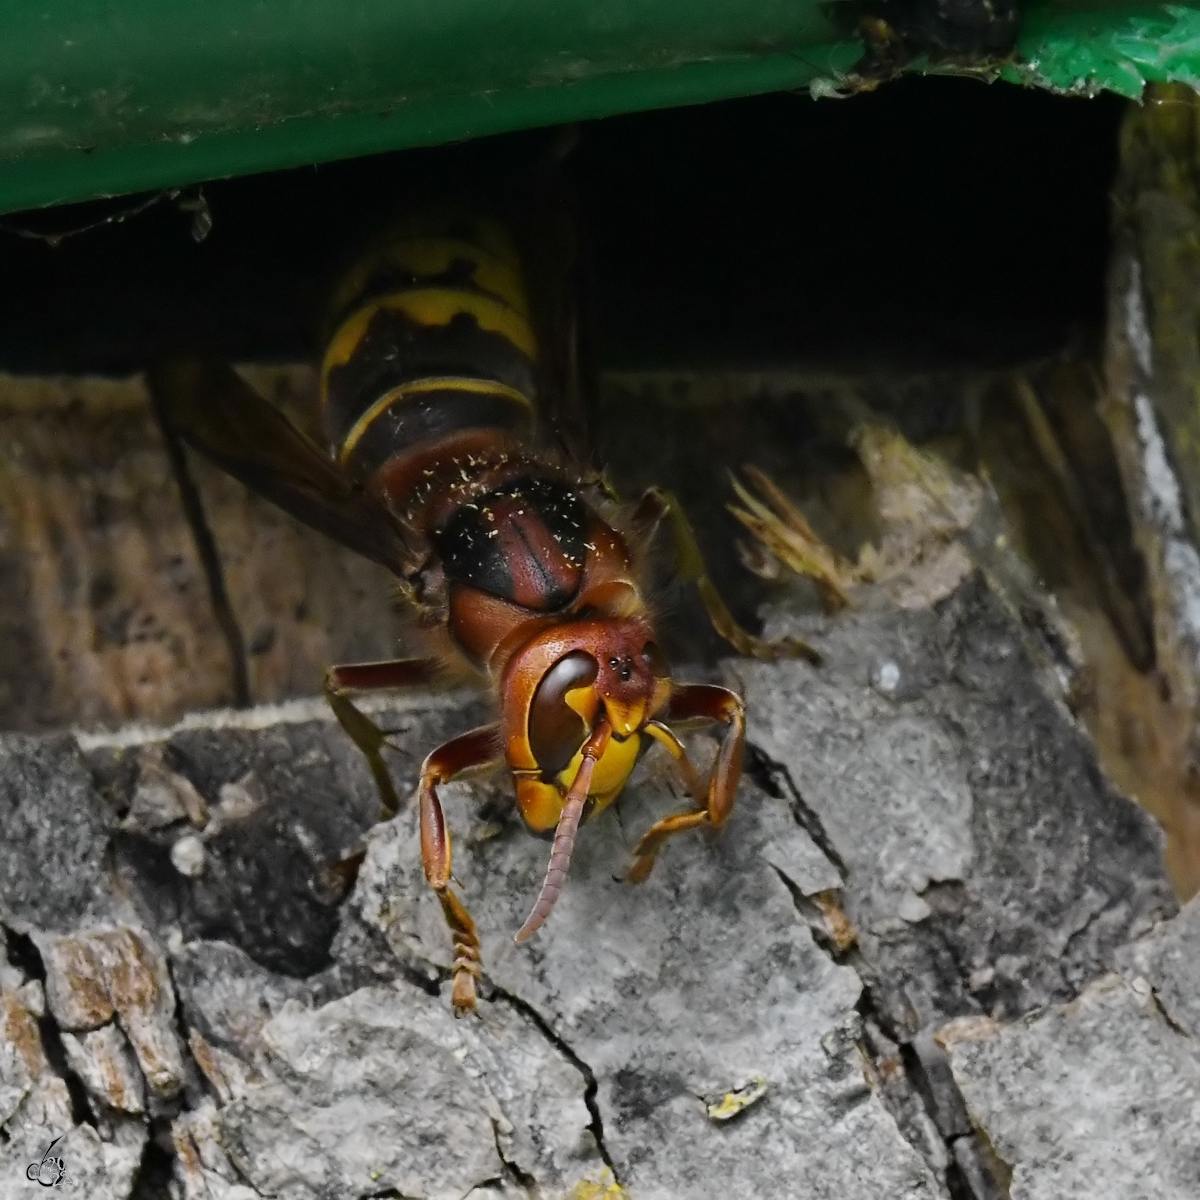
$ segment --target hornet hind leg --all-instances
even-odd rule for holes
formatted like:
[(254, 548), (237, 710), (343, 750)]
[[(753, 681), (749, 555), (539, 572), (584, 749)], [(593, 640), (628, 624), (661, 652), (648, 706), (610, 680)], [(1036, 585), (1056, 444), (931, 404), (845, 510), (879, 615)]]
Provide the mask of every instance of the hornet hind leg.
[(803, 657), (818, 665), (821, 660), (819, 653), (800, 638), (789, 638), (773, 641), (754, 636), (737, 623), (708, 574), (693, 529), (677, 499), (664, 489), (651, 488), (643, 496), (633, 514), (633, 524), (651, 537), (665, 521), (668, 525), (675, 544), (677, 573), (685, 580), (695, 584), (713, 628), (742, 655), (768, 661), (792, 657)]
[(340, 724), (366, 758), (380, 796), (384, 820), (394, 816), (401, 804), (382, 754), (387, 735), (351, 701), (349, 693), (400, 689), (433, 682), (439, 665), (433, 659), (408, 659), (334, 666), (327, 669), (324, 685), (325, 696)]

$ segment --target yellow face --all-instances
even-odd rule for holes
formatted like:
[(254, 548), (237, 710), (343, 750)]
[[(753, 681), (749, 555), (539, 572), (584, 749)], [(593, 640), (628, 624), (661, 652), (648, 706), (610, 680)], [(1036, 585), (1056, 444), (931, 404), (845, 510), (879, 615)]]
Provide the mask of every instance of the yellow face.
[[(515, 775), (518, 804), (524, 820), (535, 831), (551, 830), (556, 827), (563, 807), (564, 799), (582, 763), (582, 746), (552, 784), (524, 775)], [(621, 792), (636, 763), (642, 741), (641, 734), (635, 733), (621, 740), (612, 738), (595, 767), (589, 791), (588, 817), (596, 815), (611, 803)]]

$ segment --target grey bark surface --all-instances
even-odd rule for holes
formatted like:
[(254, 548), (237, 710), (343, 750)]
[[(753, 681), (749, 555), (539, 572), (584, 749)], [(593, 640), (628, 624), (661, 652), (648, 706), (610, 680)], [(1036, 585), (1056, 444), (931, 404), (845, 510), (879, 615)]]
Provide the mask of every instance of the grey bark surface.
[[(647, 883), (635, 888), (618, 881), (637, 836), (657, 816), (685, 804), (652, 754), (619, 804), (583, 829), (566, 891), (548, 924), (526, 947), (511, 942), (538, 889), (549, 846), (522, 831), (501, 780), (445, 787), (458, 881), (483, 938), (486, 974), (478, 1019), (454, 1020), (449, 1005), (450, 938), (422, 873), (413, 808), (378, 826), (370, 776), (351, 745), (315, 702), (109, 738), (5, 738), (0, 749), (0, 910), (8, 961), (0, 971), (0, 1198), (44, 1194), (24, 1173), (54, 1138), (69, 1175), (59, 1187), (90, 1197), (226, 1200), (468, 1196), (925, 1198), (1195, 1196), (1200, 1185), (1194, 1139), (1200, 1094), (1195, 975), (1200, 936), (1195, 905), (1175, 918), (1154, 822), (1110, 787), (1066, 708), (1045, 690), (1017, 625), (976, 577), (935, 609), (862, 611), (804, 625), (826, 665), (729, 663), (748, 700), (752, 754), (733, 818), (719, 836), (673, 839)], [(475, 696), (431, 692), (385, 710), (399, 790), (409, 793), (425, 752), (486, 714)], [(366, 852), (352, 887), (336, 864), (359, 847)]]
[(1157, 827), (1104, 780), (1090, 744), (1032, 672), (1018, 629), (978, 580), (965, 584), (940, 610), (894, 611), (833, 622), (821, 641), (826, 667), (737, 665), (748, 703), (750, 740), (783, 768), (794, 795), (819, 819), (846, 866), (845, 898), (877, 1005), (905, 1039), (952, 1016), (981, 1012), (1010, 1018), (1071, 997), (1110, 965), (1115, 948), (1172, 906), (1160, 867), (1161, 841)]
[[(990, 1020), (960, 1019), (939, 1034), (973, 1117), (985, 1128), (998, 1155), (1012, 1165), (1011, 1196), (1026, 1200), (1078, 1195), (1184, 1197), (1194, 1195), (1200, 1176), (1200, 1063), (1195, 1016), (1196, 963), (1200, 960), (1200, 909), (1194, 900), (1185, 912), (1119, 956), (1126, 972), (1099, 979), (1068, 1005), (1054, 1006), (1004, 1027)], [(1182, 1010), (1192, 1021), (1186, 1025), (1173, 1014)]]

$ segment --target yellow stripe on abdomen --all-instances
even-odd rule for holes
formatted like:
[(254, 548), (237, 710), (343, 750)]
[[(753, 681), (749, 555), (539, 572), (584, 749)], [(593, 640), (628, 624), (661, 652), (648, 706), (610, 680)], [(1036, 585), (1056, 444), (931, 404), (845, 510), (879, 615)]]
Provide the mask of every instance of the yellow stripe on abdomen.
[(522, 393), (499, 382), (466, 377), (427, 377), (390, 389), (365, 411), (348, 433), (338, 451), (339, 462), (345, 463), (353, 454), (360, 440), (382, 414), (395, 405), (419, 397), (439, 392), (502, 398), (527, 411), (532, 421), (533, 402)]
[(403, 313), (418, 324), (429, 327), (448, 326), (455, 317), (464, 313), (473, 316), (481, 329), (504, 336), (531, 361), (537, 360), (537, 342), (528, 318), (497, 299), (483, 294), (453, 289), (415, 289), (382, 296), (353, 313), (341, 326), (329, 343), (322, 366), (322, 377), (351, 360), (377, 313), (383, 311)]

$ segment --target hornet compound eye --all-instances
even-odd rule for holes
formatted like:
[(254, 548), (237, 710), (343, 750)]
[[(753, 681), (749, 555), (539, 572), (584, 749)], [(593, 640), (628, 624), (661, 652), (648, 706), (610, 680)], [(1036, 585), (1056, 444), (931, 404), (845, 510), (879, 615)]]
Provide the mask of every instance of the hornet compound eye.
[(597, 679), (599, 664), (591, 655), (582, 651), (575, 651), (558, 660), (546, 673), (539, 684), (530, 708), (529, 721), (529, 742), (535, 758), (545, 777), (552, 778), (565, 768), (588, 736), (589, 729), (581, 713), (568, 705), (567, 696), (569, 692), (588, 687)]

